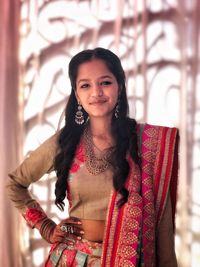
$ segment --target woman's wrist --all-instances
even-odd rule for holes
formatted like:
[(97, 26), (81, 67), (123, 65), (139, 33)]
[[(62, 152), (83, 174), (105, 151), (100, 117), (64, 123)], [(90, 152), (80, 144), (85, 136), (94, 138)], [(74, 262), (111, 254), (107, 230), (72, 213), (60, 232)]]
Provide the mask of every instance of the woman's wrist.
[(36, 228), (39, 229), (40, 234), (44, 240), (45, 240), (49, 243), (52, 243), (51, 238), (54, 230), (56, 226), (56, 223), (47, 217), (45, 219), (40, 222), (36, 225)]

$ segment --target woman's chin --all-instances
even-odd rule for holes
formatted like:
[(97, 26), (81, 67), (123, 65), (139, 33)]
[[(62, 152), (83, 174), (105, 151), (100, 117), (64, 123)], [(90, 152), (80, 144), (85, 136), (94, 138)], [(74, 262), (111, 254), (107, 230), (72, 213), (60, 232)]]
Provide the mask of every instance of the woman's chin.
[(90, 113), (89, 115), (90, 119), (94, 119), (92, 118), (97, 119), (110, 119), (112, 117), (112, 113), (110, 112), (96, 112), (94, 113)]

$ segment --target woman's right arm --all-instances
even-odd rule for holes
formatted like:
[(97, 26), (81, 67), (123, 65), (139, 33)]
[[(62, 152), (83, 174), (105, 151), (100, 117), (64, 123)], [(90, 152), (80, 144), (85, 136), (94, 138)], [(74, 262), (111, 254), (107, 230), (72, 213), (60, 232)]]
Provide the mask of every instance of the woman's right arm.
[(28, 188), (31, 183), (35, 182), (41, 178), (45, 173), (50, 173), (53, 169), (53, 164), (56, 153), (58, 148), (57, 141), (59, 134), (58, 132), (48, 139), (40, 146), (27, 157), (17, 169), (9, 174), (9, 178), (6, 186), (9, 197), (14, 204), (18, 209), (25, 219), (29, 227), (33, 228), (40, 222), (47, 219), (47, 216), (37, 201), (32, 197)]

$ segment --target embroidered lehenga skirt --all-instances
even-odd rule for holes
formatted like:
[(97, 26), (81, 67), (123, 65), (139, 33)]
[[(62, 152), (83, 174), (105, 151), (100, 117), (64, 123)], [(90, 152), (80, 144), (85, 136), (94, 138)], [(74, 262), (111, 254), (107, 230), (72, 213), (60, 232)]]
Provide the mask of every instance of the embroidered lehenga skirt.
[(45, 267), (100, 267), (101, 265), (102, 244), (101, 243), (91, 242), (87, 240), (83, 239), (82, 241), (76, 241), (75, 245), (71, 246), (67, 245), (68, 244), (60, 243), (54, 244), (51, 248), (48, 259), (47, 260), (45, 264)]

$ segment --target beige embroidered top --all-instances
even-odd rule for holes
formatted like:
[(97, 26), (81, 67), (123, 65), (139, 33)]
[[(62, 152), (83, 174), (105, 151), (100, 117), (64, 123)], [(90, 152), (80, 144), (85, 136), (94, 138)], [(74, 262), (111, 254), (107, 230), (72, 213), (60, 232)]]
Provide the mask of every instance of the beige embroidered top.
[[(93, 175), (89, 173), (83, 162), (77, 173), (70, 174), (69, 180), (71, 204), (69, 210), (69, 215), (82, 219), (105, 220), (106, 218), (107, 209), (112, 189), (112, 173), (110, 169), (108, 169), (102, 173), (97, 175)], [(23, 163), (13, 172), (9, 173), (10, 179), (7, 185), (9, 195), (11, 199), (15, 204), (16, 207), (23, 213), (27, 207), (32, 207), (35, 201), (28, 190), (30, 184), (38, 180), (46, 173), (53, 171), (53, 163), (57, 148), (57, 138), (58, 134), (55, 134), (27, 157)]]

